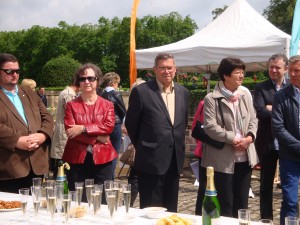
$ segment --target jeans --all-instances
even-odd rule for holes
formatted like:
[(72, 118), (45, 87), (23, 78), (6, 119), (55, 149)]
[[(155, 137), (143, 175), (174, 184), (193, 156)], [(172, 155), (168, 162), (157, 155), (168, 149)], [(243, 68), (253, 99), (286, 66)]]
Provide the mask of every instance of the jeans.
[(280, 225), (284, 225), (285, 223), (285, 217), (289, 216), (293, 216), (298, 217), (299, 212), (298, 207), (298, 190), (299, 186), (300, 170), (300, 162), (281, 159), (279, 160), (280, 168), (279, 166), (280, 172), (280, 176), (282, 188), (282, 197), (283, 199), (281, 207), (280, 216)]
[[(117, 153), (119, 154), (120, 149), (121, 145), (122, 138), (121, 125), (123, 124), (118, 124), (120, 123), (116, 124), (115, 125), (113, 131), (110, 135), (110, 139), (113, 146)], [(112, 177), (113, 181), (115, 177), (115, 171), (117, 163), (117, 159), (114, 159), (112, 162)]]

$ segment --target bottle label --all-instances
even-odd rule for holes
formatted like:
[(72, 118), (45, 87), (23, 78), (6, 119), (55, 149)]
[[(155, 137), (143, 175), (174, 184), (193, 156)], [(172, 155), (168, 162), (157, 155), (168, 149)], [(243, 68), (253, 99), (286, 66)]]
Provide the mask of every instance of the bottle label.
[(220, 218), (211, 218), (211, 225), (220, 225)]
[(212, 190), (206, 190), (205, 193), (206, 196), (216, 196), (217, 195), (217, 191), (216, 190), (210, 191)]

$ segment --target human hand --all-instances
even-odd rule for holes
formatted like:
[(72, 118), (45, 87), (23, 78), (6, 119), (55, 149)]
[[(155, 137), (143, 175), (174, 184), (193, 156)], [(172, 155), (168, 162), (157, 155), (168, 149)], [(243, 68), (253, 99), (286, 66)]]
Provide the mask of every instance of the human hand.
[(39, 146), (38, 139), (32, 138), (29, 137), (31, 136), (21, 136), (18, 140), (16, 144), (16, 148), (18, 148), (18, 149), (27, 151), (36, 150)]
[(108, 144), (109, 139), (109, 135), (101, 135), (97, 137), (97, 141), (102, 142), (100, 143)]
[(266, 105), (266, 109), (269, 111), (272, 111), (272, 105)]
[(84, 126), (82, 125), (71, 125), (71, 128), (67, 129), (66, 132), (67, 137), (72, 139), (73, 138), (81, 134), (81, 132), (82, 134), (84, 130)]

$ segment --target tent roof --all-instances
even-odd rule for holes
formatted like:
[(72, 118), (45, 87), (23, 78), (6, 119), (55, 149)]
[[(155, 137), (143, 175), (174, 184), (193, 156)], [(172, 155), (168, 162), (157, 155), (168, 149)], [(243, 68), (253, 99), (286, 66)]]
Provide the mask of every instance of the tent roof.
[(288, 54), (290, 40), (290, 36), (278, 29), (257, 12), (244, 0), (235, 0), (221, 15), (200, 31), (189, 37), (178, 42), (158, 47), (140, 50), (136, 50), (137, 69), (151, 69), (155, 58), (158, 53), (166, 52), (174, 55), (176, 62), (179, 71), (186, 72), (200, 72), (209, 70), (216, 71), (221, 60), (226, 57), (237, 57), (242, 59), (246, 64), (246, 70), (251, 71), (256, 71), (267, 70), (266, 63), (270, 56), (277, 53), (283, 53)]

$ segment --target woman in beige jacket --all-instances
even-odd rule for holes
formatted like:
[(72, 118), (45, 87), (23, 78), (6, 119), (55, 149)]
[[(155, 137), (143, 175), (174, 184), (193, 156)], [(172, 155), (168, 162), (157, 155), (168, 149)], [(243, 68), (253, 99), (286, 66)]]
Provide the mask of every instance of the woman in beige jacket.
[[(207, 144), (203, 144), (203, 153), (201, 166), (205, 168), (209, 166), (213, 166), (215, 170), (215, 184), (218, 194), (218, 198), (220, 202), (221, 212), (221, 216), (238, 217), (238, 209), (246, 209), (248, 206), (248, 196), (251, 178), (251, 172), (253, 167), (258, 163), (258, 159), (254, 145), (254, 141), (257, 129), (257, 123), (256, 114), (252, 102), (251, 94), (241, 86), (244, 78), (245, 63), (241, 60), (236, 58), (226, 58), (221, 61), (218, 71), (221, 80), (216, 85), (212, 93), (210, 93), (205, 97), (204, 110), (204, 128), (207, 135), (214, 139), (225, 143), (224, 147), (220, 149), (215, 148)], [(202, 177), (202, 185), (205, 185), (206, 179)], [(221, 113), (218, 105), (220, 103)], [(223, 116), (222, 121), (221, 112)]]

